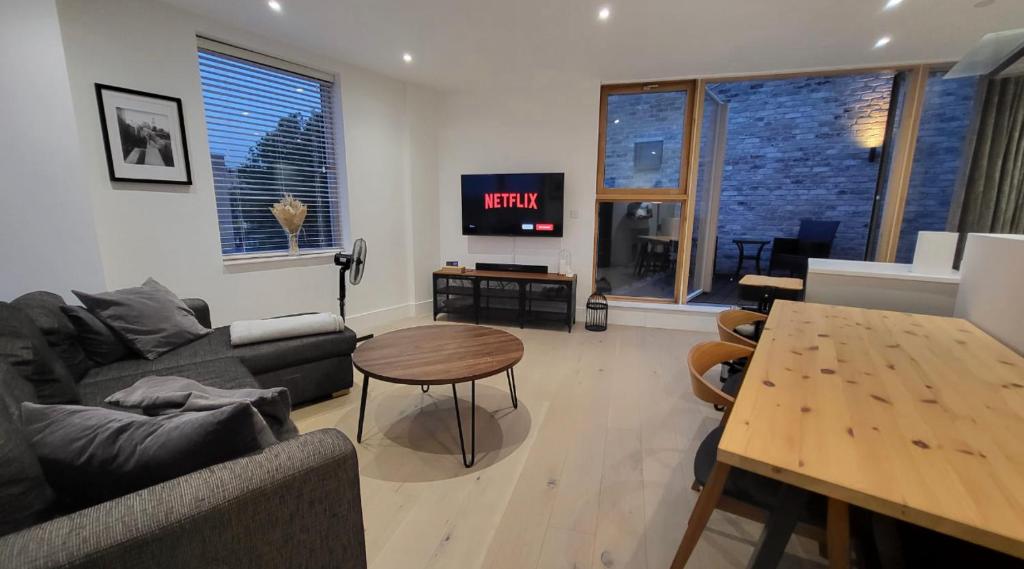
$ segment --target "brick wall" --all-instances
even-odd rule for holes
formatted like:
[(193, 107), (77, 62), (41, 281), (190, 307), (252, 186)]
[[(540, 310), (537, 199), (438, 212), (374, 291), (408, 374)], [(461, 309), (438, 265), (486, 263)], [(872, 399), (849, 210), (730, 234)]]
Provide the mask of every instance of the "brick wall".
[(926, 86), (925, 101), (921, 119), (901, 233), (896, 261), (906, 263), (912, 262), (918, 230), (945, 231), (950, 205), (962, 162), (964, 145), (972, 113), (976, 82), (974, 78), (941, 80), (943, 73), (932, 73)]
[[(686, 106), (686, 92), (667, 92), (619, 95), (610, 96), (608, 100), (605, 157), (605, 186), (623, 188), (654, 188), (677, 187), (679, 180), (679, 157), (681, 152), (682, 122)], [(662, 141), (663, 152), (660, 169), (636, 171), (634, 167), (634, 151), (636, 142)]]
[[(868, 162), (869, 147), (881, 145), (889, 104), (893, 74), (881, 73), (863, 75), (738, 82), (714, 84), (711, 89), (730, 106), (719, 218), (718, 272), (733, 271), (738, 257), (733, 238), (771, 239), (777, 236), (795, 237), (801, 217), (841, 221), (832, 254), (833, 258), (862, 259), (865, 249), (879, 162)], [(763, 255), (765, 269), (770, 255), (770, 244)]]

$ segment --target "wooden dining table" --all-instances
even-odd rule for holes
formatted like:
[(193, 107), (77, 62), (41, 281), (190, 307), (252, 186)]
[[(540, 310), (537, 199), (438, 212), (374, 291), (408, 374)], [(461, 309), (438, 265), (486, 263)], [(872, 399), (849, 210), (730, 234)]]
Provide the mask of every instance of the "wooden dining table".
[[(849, 566), (849, 505), (854, 505), (1024, 559), (1024, 358), (964, 319), (779, 300), (774, 304), (721, 439), (717, 458), (724, 463), (785, 482), (796, 499), (803, 490), (828, 497), (827, 527), (829, 560), (832, 567)], [(778, 562), (795, 520), (795, 512), (772, 512), (755, 551), (751, 566), (770, 566)]]

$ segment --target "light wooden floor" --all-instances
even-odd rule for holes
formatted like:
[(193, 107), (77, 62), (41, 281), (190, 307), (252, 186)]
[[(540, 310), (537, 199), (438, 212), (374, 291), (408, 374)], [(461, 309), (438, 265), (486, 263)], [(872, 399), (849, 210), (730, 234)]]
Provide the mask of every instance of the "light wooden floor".
[[(697, 493), (691, 491), (693, 454), (702, 437), (716, 425), (721, 416), (692, 396), (684, 366), (685, 354), (691, 345), (712, 336), (689, 332), (616, 326), (603, 333), (586, 332), (580, 323), (571, 334), (556, 330), (504, 328), (524, 340), (526, 356), (516, 370), (520, 406), (512, 410), (504, 375), (477, 382), (477, 465), (467, 470), (461, 464), (450, 387), (422, 394), (418, 387), (400, 386), (371, 380), (363, 443), (358, 447), (368, 557), (371, 569), (453, 568), (566, 569), (637, 568), (668, 569)], [(716, 511), (688, 567), (724, 568), (745, 566), (761, 527), (757, 524)], [(294, 418), (302, 432), (334, 426), (355, 439), (362, 376), (358, 374), (351, 394), (295, 411)], [(782, 567), (824, 567), (814, 543), (794, 537)], [(464, 421), (468, 421), (469, 387), (459, 389)], [(430, 323), (427, 317), (401, 321), (394, 329)]]

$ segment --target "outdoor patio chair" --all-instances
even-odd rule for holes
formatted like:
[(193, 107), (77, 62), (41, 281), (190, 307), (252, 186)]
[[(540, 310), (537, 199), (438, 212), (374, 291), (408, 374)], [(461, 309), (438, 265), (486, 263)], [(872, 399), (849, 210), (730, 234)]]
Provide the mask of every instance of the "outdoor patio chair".
[(840, 221), (827, 221), (808, 219), (801, 219), (797, 238), (776, 237), (773, 242), (769, 266), (769, 274), (773, 274), (776, 270), (785, 271), (794, 276), (806, 276), (808, 258), (829, 258), (831, 253), (832, 245), (837, 233)]

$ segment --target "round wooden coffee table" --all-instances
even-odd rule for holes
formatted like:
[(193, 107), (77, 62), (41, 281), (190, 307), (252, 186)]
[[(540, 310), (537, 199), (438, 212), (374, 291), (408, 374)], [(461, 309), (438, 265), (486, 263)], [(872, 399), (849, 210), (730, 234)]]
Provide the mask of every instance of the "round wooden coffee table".
[[(364, 374), (362, 389), (357, 437), (357, 442), (361, 442), (369, 382), (370, 378), (398, 384), (419, 385), (424, 392), (434, 385), (451, 385), (455, 402), (455, 411), (464, 466), (471, 467), (475, 462), (475, 381), (505, 372), (514, 409), (518, 407), (514, 370), (514, 366), (523, 358), (524, 346), (518, 338), (504, 331), (477, 325), (428, 325), (399, 330), (380, 335), (359, 345), (353, 355), (353, 365)], [(465, 447), (456, 384), (471, 382), (471, 454), (467, 457)]]

